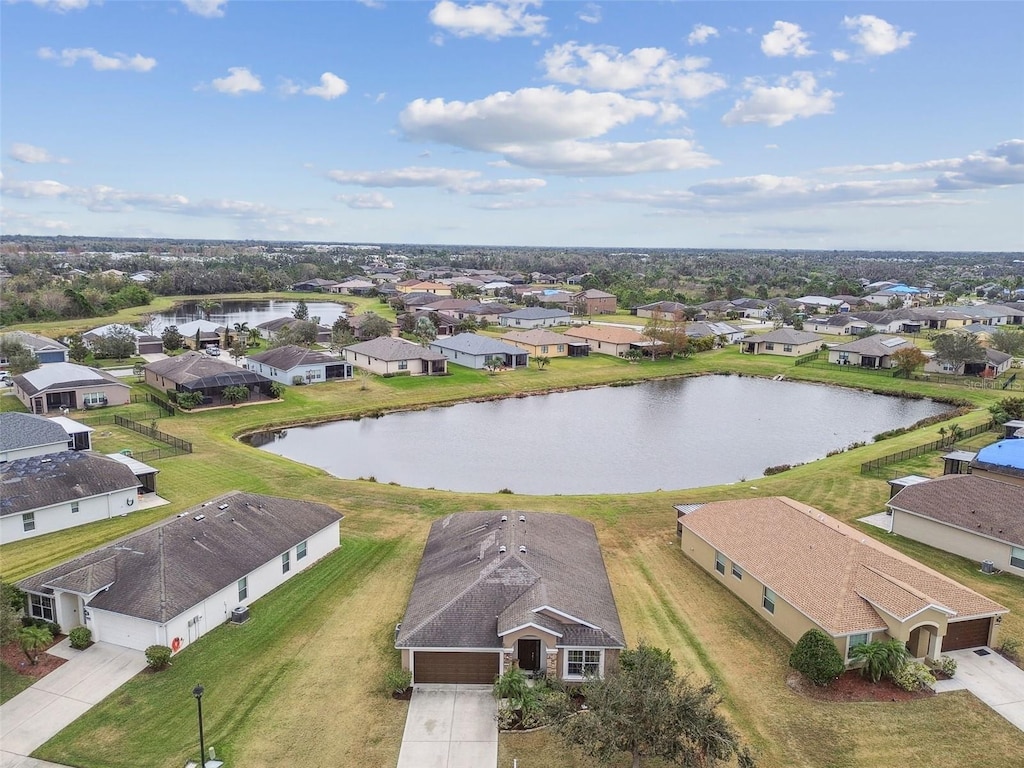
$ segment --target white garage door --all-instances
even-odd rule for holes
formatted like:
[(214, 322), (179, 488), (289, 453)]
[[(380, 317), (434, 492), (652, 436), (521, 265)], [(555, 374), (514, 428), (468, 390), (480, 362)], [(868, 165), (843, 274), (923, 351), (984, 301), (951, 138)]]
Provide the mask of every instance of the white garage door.
[(155, 625), (132, 617), (95, 610), (91, 610), (92, 617), (91, 626), (94, 640), (144, 651), (149, 646), (157, 643)]

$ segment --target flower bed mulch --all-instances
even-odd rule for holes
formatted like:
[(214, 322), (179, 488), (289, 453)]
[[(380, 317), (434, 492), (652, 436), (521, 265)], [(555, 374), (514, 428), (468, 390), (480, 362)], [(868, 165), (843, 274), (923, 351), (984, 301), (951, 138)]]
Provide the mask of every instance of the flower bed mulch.
[[(44, 651), (39, 653), (37, 664), (32, 666), (16, 641), (0, 646), (0, 659), (7, 666), (18, 674), (34, 678), (41, 678), (48, 674), (61, 665), (65, 663), (66, 659), (51, 655)], [(62, 634), (54, 638), (54, 644), (65, 638)]]
[(930, 688), (912, 692), (905, 691), (886, 678), (875, 684), (855, 670), (849, 670), (825, 687), (815, 685), (798, 672), (792, 671), (788, 674), (786, 682), (791, 689), (807, 697), (822, 701), (849, 702), (884, 701), (897, 702), (928, 698), (936, 694)]

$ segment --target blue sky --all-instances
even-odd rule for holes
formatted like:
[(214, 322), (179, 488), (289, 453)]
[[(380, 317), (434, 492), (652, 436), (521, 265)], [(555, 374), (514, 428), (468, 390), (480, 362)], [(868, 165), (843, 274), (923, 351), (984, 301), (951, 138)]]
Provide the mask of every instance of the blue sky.
[(6, 233), (516, 245), (1024, 251), (1024, 4), (1013, 2), (471, 2), (354, 2), (3, 0), (2, 14), (2, 222)]

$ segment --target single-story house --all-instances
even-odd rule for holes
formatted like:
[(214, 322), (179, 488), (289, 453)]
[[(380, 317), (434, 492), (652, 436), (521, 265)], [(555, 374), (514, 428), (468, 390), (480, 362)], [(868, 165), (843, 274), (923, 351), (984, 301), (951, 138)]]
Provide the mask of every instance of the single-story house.
[(104, 371), (72, 363), (54, 363), (17, 376), (13, 378), (14, 394), (32, 413), (43, 415), (64, 409), (96, 408), (111, 405), (124, 405), (130, 401), (130, 387)]
[(204, 398), (203, 405), (223, 403), (222, 394), (226, 387), (241, 386), (249, 390), (250, 398), (272, 397), (271, 390), (272, 380), (254, 371), (241, 368), (225, 361), (196, 351), (190, 351), (177, 356), (151, 363), (144, 367), (146, 383), (163, 391), (172, 390), (181, 393), (201, 393)]
[(970, 460), (969, 470), (972, 474), (998, 479), (1006, 482), (1024, 486), (1024, 439), (1010, 438), (1001, 440), (980, 449)]
[(312, 278), (314, 279), (304, 280), (292, 285), (292, 291), (309, 292), (321, 292), (329, 290), (338, 283), (337, 281), (320, 278)]
[(533, 329), (525, 331), (513, 331), (502, 335), (501, 340), (527, 351), (533, 357), (541, 356), (552, 357), (579, 357), (589, 355), (590, 348), (589, 343), (578, 339), (567, 337), (565, 335), (544, 329)]
[(571, 316), (569, 312), (563, 309), (536, 307), (528, 307), (503, 314), (498, 319), (499, 324), (504, 327), (525, 328), (550, 327), (560, 325), (568, 325), (571, 321)]
[[(41, 365), (45, 365), (51, 363), (68, 362), (69, 350), (67, 346), (46, 337), (23, 331), (10, 331), (0, 335), (0, 342), (14, 341), (21, 344), (31, 351)], [(0, 355), (0, 367), (6, 368), (10, 362)]]
[(753, 336), (748, 338), (742, 342), (742, 352), (752, 354), (766, 354), (796, 357), (818, 351), (821, 347), (823, 339), (817, 334), (785, 328), (780, 328), (766, 334)]
[(589, 343), (592, 351), (613, 356), (621, 357), (632, 348), (640, 348), (649, 343), (649, 339), (641, 333), (626, 327), (585, 325), (581, 327), (569, 329), (563, 334), (568, 337), (585, 340)]
[(887, 503), (892, 517), (892, 533), (983, 563), (988, 560), (999, 570), (1024, 577), (1024, 487), (1000, 480), (973, 474), (951, 474), (905, 487)]
[(208, 346), (227, 346), (228, 328), (217, 323), (203, 319), (197, 319), (178, 326), (178, 331), (182, 336), (186, 346), (195, 350), (202, 349)]
[(451, 362), (470, 368), (481, 369), (488, 367), (489, 362), (496, 358), (501, 360), (501, 366), (508, 368), (521, 368), (529, 365), (529, 354), (516, 346), (508, 344), (493, 338), (472, 333), (461, 333), (449, 338), (439, 338), (430, 343), (430, 349), (443, 355)]
[(830, 363), (855, 366), (876, 369), (889, 369), (893, 367), (891, 355), (897, 350), (913, 348), (915, 344), (899, 336), (893, 336), (882, 334), (876, 334), (829, 348), (828, 357)]
[(529, 673), (545, 674), (569, 682), (582, 682), (589, 676), (601, 676), (615, 668), (625, 639), (593, 524), (570, 516), (546, 513), (489, 511), (457, 513), (433, 522), (405, 614), (396, 632), (395, 647), (401, 650), (403, 667), (413, 673), (413, 684), (432, 683), (490, 684), (503, 671), (514, 665)]
[(5, 543), (21, 540), (132, 512), (138, 496), (139, 482), (129, 468), (104, 456), (90, 452), (66, 451), (18, 459), (0, 465), (0, 479), (4, 491), (0, 499), (0, 538)]
[(327, 288), (328, 292), (337, 294), (366, 296), (376, 293), (376, 284), (368, 280), (357, 278), (353, 278), (337, 283)]
[(379, 337), (367, 341), (355, 343), (342, 349), (342, 358), (356, 367), (384, 376), (403, 375), (442, 375), (447, 373), (447, 358), (442, 354), (404, 339), (395, 337)]
[(609, 314), (617, 312), (617, 297), (613, 294), (596, 289), (588, 289), (572, 295), (572, 300), (577, 308), (577, 314), (593, 315), (598, 314)]
[(738, 343), (749, 335), (746, 331), (724, 322), (694, 321), (686, 323), (685, 332), (688, 337), (698, 339), (710, 336), (716, 339), (723, 339), (724, 343), (731, 344)]
[(54, 419), (36, 415), (16, 412), (2, 412), (0, 416), (0, 463), (69, 450), (75, 450), (74, 441), (65, 428), (63, 424)]
[(439, 283), (414, 279), (399, 281), (396, 285), (397, 290), (402, 294), (419, 293), (429, 293), (438, 296), (451, 296), (452, 292), (450, 286)]
[(855, 335), (864, 331), (873, 326), (868, 322), (848, 313), (840, 313), (834, 315), (816, 316), (805, 319), (803, 325), (805, 331), (841, 335)]
[[(235, 491), (211, 500), (166, 521), (18, 582), (28, 597), (27, 615), (58, 623), (65, 631), (83, 625), (91, 630), (93, 640), (141, 650), (158, 643), (177, 652), (242, 611), (251, 604), (339, 547), (341, 515), (327, 505)], [(258, 610), (252, 620), (260, 621)]]
[[(367, 340), (362, 337), (363, 329), (363, 325), (372, 318), (378, 318), (382, 316), (367, 310), (366, 312), (347, 318), (350, 327), (354, 335), (357, 340)], [(391, 325), (391, 335), (397, 336), (399, 331), (398, 324), (388, 321)]]
[(651, 318), (656, 317), (663, 318), (684, 317), (688, 311), (692, 311), (694, 309), (683, 303), (671, 301), (660, 301), (632, 308), (631, 313), (641, 318)]
[(989, 378), (993, 378), (1009, 370), (1013, 362), (1013, 356), (992, 348), (984, 348), (984, 360), (976, 362), (962, 363), (958, 366), (945, 362), (941, 362), (935, 358), (934, 354), (930, 354), (928, 362), (922, 367), (925, 373), (938, 373), (950, 375), (979, 376)]
[[(256, 326), (261, 332), (262, 336), (271, 341), (277, 338), (281, 332), (299, 322), (304, 322), (292, 316), (284, 316), (263, 322)], [(317, 330), (316, 342), (326, 344), (330, 344), (332, 336), (332, 328), (318, 323)]]
[(338, 357), (297, 345), (286, 345), (248, 356), (247, 368), (280, 383), (290, 385), (298, 383), (312, 384), (332, 380), (352, 380), (352, 366)]
[(906, 644), (912, 657), (936, 659), (945, 651), (995, 645), (1005, 607), (811, 507), (783, 496), (689, 505), (678, 519), (683, 553), (751, 607), (760, 617), (795, 644), (807, 630), (817, 628), (829, 635), (846, 660), (856, 645), (879, 640), (897, 639)]
[(124, 324), (109, 324), (90, 330), (83, 334), (82, 339), (86, 346), (92, 349), (101, 338), (108, 336), (112, 332), (128, 332), (135, 338), (135, 354), (138, 355), (163, 353), (162, 338), (153, 335)]

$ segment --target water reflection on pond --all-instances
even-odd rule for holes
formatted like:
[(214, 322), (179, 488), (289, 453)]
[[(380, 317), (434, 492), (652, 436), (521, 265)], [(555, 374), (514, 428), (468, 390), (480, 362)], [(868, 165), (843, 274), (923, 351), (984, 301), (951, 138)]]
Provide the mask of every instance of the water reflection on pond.
[[(237, 323), (247, 323), (251, 327), (270, 320), (292, 315), (299, 300), (267, 300), (231, 300), (217, 301), (210, 314), (209, 319), (231, 329)], [(168, 325), (180, 325), (198, 319), (205, 319), (205, 315), (200, 307), (202, 301), (189, 301), (176, 305), (172, 310), (152, 315), (156, 320), (156, 332), (160, 333)], [(344, 304), (320, 300), (306, 300), (310, 318), (319, 317), (321, 324), (330, 326), (340, 317), (345, 316), (347, 308)]]
[(475, 403), (290, 429), (283, 433), (263, 433), (252, 442), (260, 448), (317, 467), (343, 478), (369, 477), (406, 486), (472, 492), (494, 492), (504, 488), (527, 494), (623, 493), (699, 487), (761, 477), (766, 467), (811, 462), (855, 442), (870, 441), (874, 435), (951, 409), (931, 400), (910, 400), (821, 385), (717, 375)]

